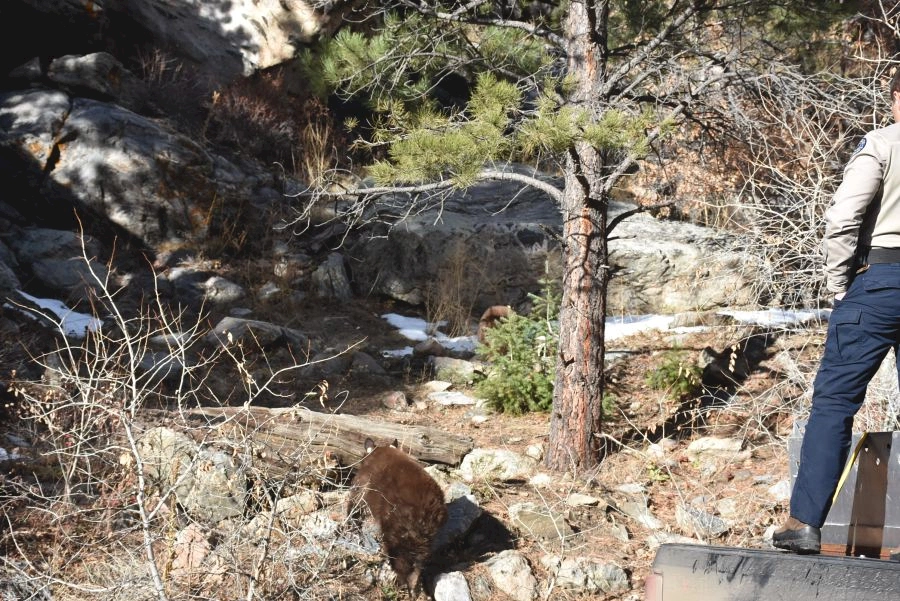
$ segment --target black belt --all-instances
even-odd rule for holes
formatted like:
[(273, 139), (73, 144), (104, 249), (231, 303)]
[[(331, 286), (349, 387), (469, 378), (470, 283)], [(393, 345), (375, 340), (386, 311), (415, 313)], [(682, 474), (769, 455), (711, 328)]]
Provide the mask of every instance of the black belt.
[(868, 253), (863, 256), (863, 264), (869, 264), (900, 263), (900, 248), (869, 248)]

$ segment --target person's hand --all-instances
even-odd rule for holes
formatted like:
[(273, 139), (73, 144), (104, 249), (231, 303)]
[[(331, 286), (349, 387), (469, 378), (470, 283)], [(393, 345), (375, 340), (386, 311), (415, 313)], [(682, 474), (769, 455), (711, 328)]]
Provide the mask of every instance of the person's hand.
[(835, 302), (839, 301), (843, 299), (846, 293), (847, 292), (838, 292), (840, 293), (835, 293), (833, 300)]

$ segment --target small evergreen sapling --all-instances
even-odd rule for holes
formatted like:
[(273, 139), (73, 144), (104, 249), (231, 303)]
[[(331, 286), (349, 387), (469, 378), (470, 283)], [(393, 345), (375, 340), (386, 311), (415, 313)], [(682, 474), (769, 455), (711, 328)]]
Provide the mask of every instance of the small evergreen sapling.
[(500, 319), (496, 325), (486, 331), (484, 344), (479, 346), (479, 354), (489, 365), (485, 378), (476, 384), (477, 393), (495, 410), (517, 415), (532, 411), (549, 411), (552, 405), (556, 358), (559, 334), (557, 320), (559, 308), (559, 296), (545, 279), (542, 296), (530, 295), (534, 306), (527, 317), (513, 313)]

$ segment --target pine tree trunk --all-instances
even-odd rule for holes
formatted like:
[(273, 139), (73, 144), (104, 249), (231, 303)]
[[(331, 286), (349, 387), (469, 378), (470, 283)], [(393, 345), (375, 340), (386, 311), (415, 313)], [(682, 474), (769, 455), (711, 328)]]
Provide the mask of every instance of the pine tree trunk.
[[(600, 461), (601, 410), (603, 394), (604, 338), (608, 276), (607, 262), (608, 252), (606, 236), (607, 225), (608, 195), (603, 189), (604, 156), (595, 149), (583, 143), (572, 148), (567, 162), (563, 206), (564, 262), (565, 268), (559, 321), (560, 333), (558, 361), (546, 464), (549, 469), (579, 472), (595, 467)], [(600, 88), (605, 76), (605, 57), (600, 55), (605, 47), (606, 2), (575, 2), (571, 3), (566, 24), (566, 34), (569, 41), (569, 73), (577, 78), (577, 84), (568, 101), (583, 108), (596, 107)]]

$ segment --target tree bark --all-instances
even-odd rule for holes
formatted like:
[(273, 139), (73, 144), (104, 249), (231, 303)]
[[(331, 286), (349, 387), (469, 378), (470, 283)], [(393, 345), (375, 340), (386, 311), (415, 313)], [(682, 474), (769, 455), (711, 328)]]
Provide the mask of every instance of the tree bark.
[[(605, 163), (603, 154), (587, 144), (578, 142), (570, 151), (567, 159), (562, 207), (563, 211), (564, 260), (563, 288), (559, 320), (560, 334), (553, 407), (550, 419), (549, 443), (545, 461), (548, 469), (581, 472), (596, 466), (600, 460), (601, 411), (603, 394), (604, 344), (608, 267), (607, 227), (608, 195), (602, 187)], [(575, 1), (571, 3), (565, 25), (568, 42), (568, 72), (578, 79), (568, 101), (581, 109), (601, 106), (596, 101), (605, 77), (605, 26), (608, 13), (607, 2)]]

